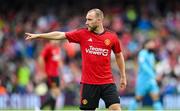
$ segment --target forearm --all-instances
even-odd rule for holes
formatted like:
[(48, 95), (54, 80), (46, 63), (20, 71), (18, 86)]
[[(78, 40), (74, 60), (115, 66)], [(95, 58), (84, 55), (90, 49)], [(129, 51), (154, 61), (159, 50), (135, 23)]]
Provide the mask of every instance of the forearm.
[(126, 78), (125, 71), (125, 65), (124, 58), (122, 53), (118, 53), (120, 54), (116, 54), (116, 61), (118, 66), (120, 70), (120, 76), (124, 78), (125, 76)]
[(42, 72), (45, 72), (45, 64), (43, 58), (40, 56), (38, 59), (39, 67)]
[(39, 34), (38, 33), (38, 38), (42, 38), (54, 40), (59, 40), (67, 38), (65, 37), (65, 33), (63, 32), (54, 31), (54, 32), (45, 33)]

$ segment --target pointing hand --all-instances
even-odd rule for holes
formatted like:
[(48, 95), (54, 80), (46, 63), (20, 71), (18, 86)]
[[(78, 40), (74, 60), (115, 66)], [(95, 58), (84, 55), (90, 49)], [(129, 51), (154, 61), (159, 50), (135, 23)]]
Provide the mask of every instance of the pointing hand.
[(25, 40), (29, 40), (34, 39), (39, 37), (39, 34), (37, 34), (25, 33)]

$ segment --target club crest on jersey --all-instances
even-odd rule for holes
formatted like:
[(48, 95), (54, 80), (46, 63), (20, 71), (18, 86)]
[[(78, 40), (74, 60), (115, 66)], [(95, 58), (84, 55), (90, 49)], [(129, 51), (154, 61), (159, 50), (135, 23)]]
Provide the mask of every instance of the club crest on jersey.
[(82, 102), (83, 105), (86, 105), (88, 103), (87, 99), (83, 99)]
[(106, 46), (110, 45), (111, 41), (109, 39), (105, 39), (104, 42)]

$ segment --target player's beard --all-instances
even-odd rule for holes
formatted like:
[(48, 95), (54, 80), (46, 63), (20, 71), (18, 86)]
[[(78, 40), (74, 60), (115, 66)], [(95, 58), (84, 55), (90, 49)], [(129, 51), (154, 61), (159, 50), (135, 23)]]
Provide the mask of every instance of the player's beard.
[(89, 31), (94, 32), (97, 28), (97, 26), (87, 26)]

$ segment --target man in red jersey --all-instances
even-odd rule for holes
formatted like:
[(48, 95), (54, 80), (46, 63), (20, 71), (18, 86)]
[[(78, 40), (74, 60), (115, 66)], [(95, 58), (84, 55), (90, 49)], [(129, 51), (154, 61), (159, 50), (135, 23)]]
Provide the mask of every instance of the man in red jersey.
[(60, 59), (60, 48), (58, 44), (60, 42), (53, 40), (51, 40), (51, 41), (47, 43), (40, 54), (39, 61), (41, 70), (46, 74), (46, 82), (49, 90), (47, 94), (46, 93), (44, 102), (42, 99), (41, 109), (45, 108), (44, 107), (49, 105), (52, 111), (53, 110), (55, 109), (57, 95), (58, 97), (60, 93), (60, 91), (59, 86), (60, 88), (59, 70), (61, 62)]
[(70, 43), (71, 42), (74, 42), (80, 44), (81, 48), (82, 59), (82, 63), (81, 94), (81, 100), (80, 109), (83, 110), (95, 110), (98, 106), (99, 99), (101, 98), (105, 101), (106, 107), (110, 110), (121, 110), (119, 97), (116, 86), (114, 82), (113, 76), (111, 70), (111, 64), (110, 60), (111, 56), (111, 49), (115, 53), (115, 57), (117, 62), (117, 64), (120, 70), (120, 86), (123, 90), (126, 86), (127, 82), (126, 83), (125, 66), (124, 59), (123, 55), (121, 51), (120, 42), (119, 44), (118, 36), (114, 33), (104, 29), (103, 24), (103, 20), (104, 16), (102, 11), (99, 9), (93, 9), (89, 10), (86, 16), (86, 22), (87, 28), (84, 28), (73, 31), (67, 32), (58, 32), (56, 31), (48, 33), (38, 34), (25, 33), (26, 39), (26, 40), (38, 38), (52, 39), (57, 40), (68, 39)]

